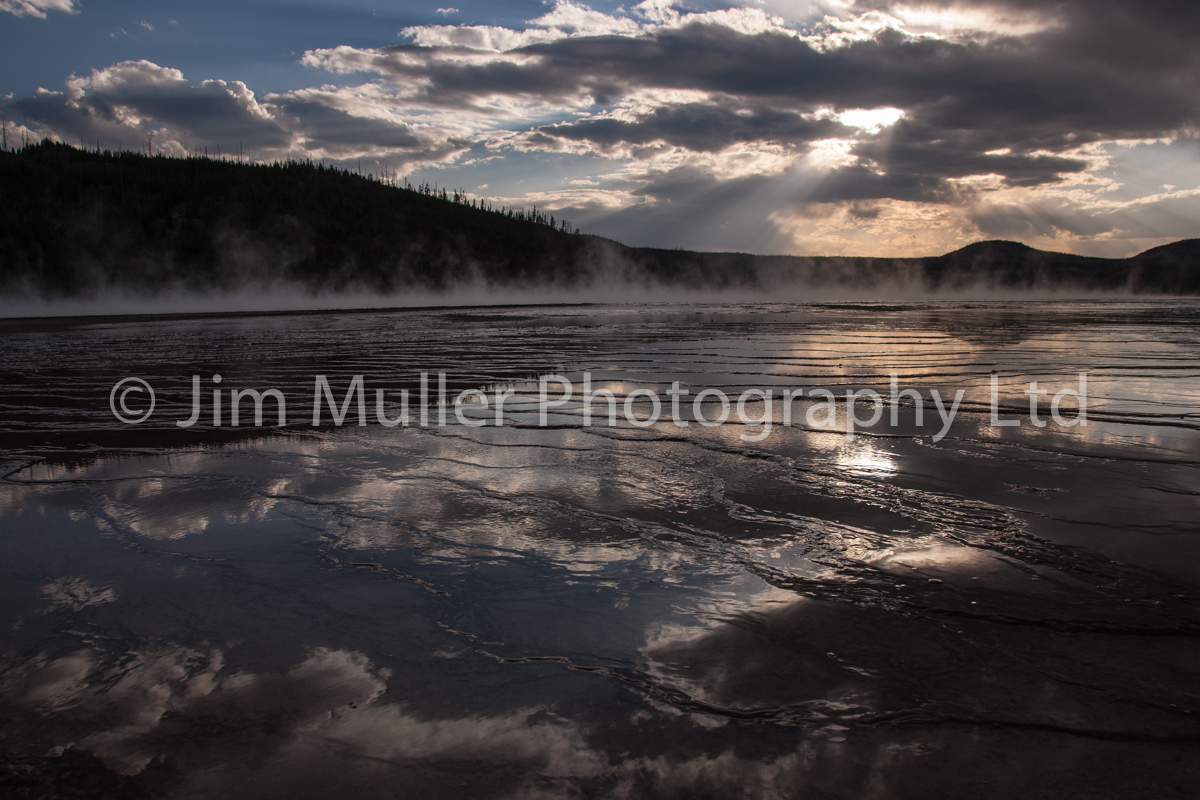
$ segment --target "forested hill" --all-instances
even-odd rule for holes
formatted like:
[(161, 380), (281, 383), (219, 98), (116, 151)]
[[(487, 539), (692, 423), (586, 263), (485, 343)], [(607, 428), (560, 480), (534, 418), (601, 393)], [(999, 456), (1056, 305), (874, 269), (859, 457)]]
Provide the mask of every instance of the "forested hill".
[(771, 256), (633, 248), (573, 230), (569, 223), (537, 210), (500, 209), (428, 186), (410, 187), (309, 163), (251, 164), (204, 158), (182, 158), (88, 151), (46, 141), (0, 154), (0, 296), (87, 297), (112, 289), (136, 294), (225, 292), (287, 285), (314, 292), (366, 292), (393, 294), (416, 289), (437, 291), (467, 285), (511, 288), (581, 288), (604, 285), (770, 289), (787, 285), (882, 292), (981, 289), (1028, 290), (1105, 290), (1163, 294), (1200, 294), (1200, 239), (1177, 242), (1128, 259), (1099, 259), (1038, 251), (1012, 242), (981, 242), (940, 257), (902, 259)]

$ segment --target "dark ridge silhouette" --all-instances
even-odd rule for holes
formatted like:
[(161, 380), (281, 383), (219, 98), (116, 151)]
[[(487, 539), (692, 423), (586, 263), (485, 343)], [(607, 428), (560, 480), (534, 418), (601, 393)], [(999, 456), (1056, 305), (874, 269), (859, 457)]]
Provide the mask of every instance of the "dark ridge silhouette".
[(1188, 295), (1200, 294), (1200, 240), (1179, 241), (1127, 259), (1103, 259), (1039, 251), (1015, 242), (980, 242), (942, 256), (921, 258), (795, 257), (636, 248), (573, 230), (570, 224), (542, 211), (502, 208), (430, 185), (413, 186), (385, 175), (367, 177), (309, 162), (255, 164), (203, 157), (175, 158), (128, 152), (88, 151), (47, 140), (0, 154), (0, 295), (55, 299), (92, 297), (109, 290), (148, 296), (169, 292), (213, 294), (291, 285), (312, 293), (435, 291), (478, 285), (496, 288), (585, 288), (598, 285), (770, 290), (790, 286), (884, 293), (976, 290), (1033, 291), (1073, 290)]
[(1193, 295), (1200, 294), (1200, 245), (1200, 239), (1188, 239), (1154, 248), (1131, 258), (1132, 266), (1131, 285), (1152, 287), (1144, 290)]

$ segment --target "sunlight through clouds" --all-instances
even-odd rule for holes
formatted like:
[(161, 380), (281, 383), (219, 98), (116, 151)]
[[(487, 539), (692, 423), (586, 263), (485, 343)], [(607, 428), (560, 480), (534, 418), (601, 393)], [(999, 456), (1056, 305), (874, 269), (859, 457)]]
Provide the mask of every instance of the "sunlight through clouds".
[(838, 120), (847, 125), (872, 133), (877, 133), (884, 128), (890, 126), (905, 116), (902, 109), (884, 107), (875, 109), (850, 109), (837, 115)]

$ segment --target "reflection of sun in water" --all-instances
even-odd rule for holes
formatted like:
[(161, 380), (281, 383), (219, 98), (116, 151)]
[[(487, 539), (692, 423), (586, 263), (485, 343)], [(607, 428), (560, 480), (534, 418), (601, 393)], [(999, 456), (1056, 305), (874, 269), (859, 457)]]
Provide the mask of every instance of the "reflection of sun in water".
[(880, 450), (868, 443), (851, 443), (840, 449), (835, 459), (837, 466), (849, 472), (860, 475), (872, 477), (887, 477), (898, 473), (899, 468), (891, 454)]

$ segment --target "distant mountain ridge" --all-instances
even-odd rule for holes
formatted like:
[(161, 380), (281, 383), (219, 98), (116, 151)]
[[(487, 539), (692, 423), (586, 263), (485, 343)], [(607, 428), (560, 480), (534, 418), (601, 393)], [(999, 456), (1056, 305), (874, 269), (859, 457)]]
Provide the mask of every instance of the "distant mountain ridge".
[(44, 142), (0, 155), (0, 295), (82, 299), (110, 289), (149, 296), (169, 292), (210, 294), (285, 285), (316, 293), (438, 291), (464, 286), (579, 289), (610, 285), (765, 290), (793, 287), (859, 292), (1072, 291), (1200, 296), (1200, 238), (1154, 248), (1129, 259), (1106, 259), (1040, 251), (1016, 242), (982, 241), (941, 256), (918, 258), (768, 256), (630, 247), (599, 237), (571, 232), (567, 224), (543, 212), (501, 210), (431, 187), (406, 188), (310, 163), (260, 165), (205, 159), (84, 151), (66, 145)]

